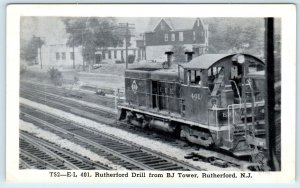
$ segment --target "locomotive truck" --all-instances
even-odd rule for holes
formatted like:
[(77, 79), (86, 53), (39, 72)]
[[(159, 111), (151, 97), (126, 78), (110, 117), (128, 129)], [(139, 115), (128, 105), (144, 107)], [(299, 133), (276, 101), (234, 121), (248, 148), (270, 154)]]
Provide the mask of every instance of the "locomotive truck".
[(193, 58), (193, 53), (187, 52), (187, 62), (180, 63), (172, 65), (172, 52), (166, 52), (167, 56), (167, 60), (161, 67), (140, 67), (126, 70), (125, 75), (125, 100), (118, 104), (119, 120), (123, 120), (136, 126), (151, 130), (155, 129), (179, 136), (189, 142), (205, 146), (213, 146), (229, 152), (236, 156), (251, 156), (255, 152), (262, 151), (265, 147), (264, 96), (264, 84), (265, 80), (264, 71), (264, 64), (260, 59), (248, 54), (206, 54)]

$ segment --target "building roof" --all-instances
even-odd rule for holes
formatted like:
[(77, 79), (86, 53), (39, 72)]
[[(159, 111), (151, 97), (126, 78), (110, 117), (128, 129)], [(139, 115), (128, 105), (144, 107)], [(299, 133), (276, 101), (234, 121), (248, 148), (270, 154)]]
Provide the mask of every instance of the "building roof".
[[(171, 17), (168, 17), (164, 18), (152, 18), (150, 19), (147, 27), (146, 32), (153, 32), (154, 30), (161, 21), (162, 19), (170, 26), (172, 30), (185, 30), (192, 29), (197, 18), (187, 18)], [(200, 19), (201, 22), (204, 27), (203, 21)]]
[(207, 69), (211, 67), (213, 64), (222, 59), (225, 57), (229, 56), (231, 54), (206, 54), (199, 56), (191, 60), (189, 63), (181, 64), (182, 67), (187, 68)]

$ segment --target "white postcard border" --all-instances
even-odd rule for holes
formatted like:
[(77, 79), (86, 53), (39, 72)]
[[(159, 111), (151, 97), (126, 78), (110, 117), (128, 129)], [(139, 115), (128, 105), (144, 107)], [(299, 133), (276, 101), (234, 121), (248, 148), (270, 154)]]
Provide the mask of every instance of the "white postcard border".
[[(233, 183), (248, 183), (253, 182), (257, 183), (268, 182), (293, 182), (295, 179), (295, 150), (296, 144), (295, 139), (296, 131), (295, 127), (296, 99), (296, 6), (291, 4), (285, 4), (269, 5), (265, 4), (231, 5), (201, 5), (195, 4), (173, 5), (168, 4), (152, 5), (125, 5), (127, 4), (113, 5), (106, 4), (104, 5), (9, 5), (7, 8), (7, 13), (6, 70), (7, 79), (6, 82), (6, 177), (8, 181), (15, 182), (71, 182), (122, 183), (124, 182), (143, 183), (222, 183), (226, 182)], [(233, 179), (185, 178), (159, 178), (161, 179), (150, 178), (50, 178), (49, 171), (39, 170), (20, 170), (18, 165), (19, 157), (18, 153), (19, 147), (18, 143), (19, 135), (19, 76), (20, 16), (93, 16), (134, 17), (278, 17), (282, 19), (282, 90), (282, 109), (281, 113), (282, 119), (281, 139), (282, 151), (282, 168), (281, 172), (251, 172), (252, 179)], [(165, 174), (169, 172), (160, 171), (156, 172)], [(196, 172), (200, 176), (204, 172)], [(76, 171), (79, 175), (81, 171)], [(224, 172), (214, 172), (220, 174)], [(226, 173), (234, 173), (230, 172), (223, 171)], [(111, 174), (115, 171), (109, 171)], [(118, 171), (124, 173), (126, 171)], [(242, 172), (234, 172), (239, 174)]]

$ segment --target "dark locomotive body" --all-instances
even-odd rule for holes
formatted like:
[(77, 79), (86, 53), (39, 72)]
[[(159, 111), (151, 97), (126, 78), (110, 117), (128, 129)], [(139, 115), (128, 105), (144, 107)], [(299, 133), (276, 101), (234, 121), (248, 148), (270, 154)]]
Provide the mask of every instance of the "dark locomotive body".
[(120, 120), (125, 119), (132, 124), (146, 128), (163, 130), (171, 134), (175, 134), (193, 143), (208, 146), (212, 145), (229, 151), (238, 156), (248, 155), (252, 154), (253, 150), (265, 148), (264, 133), (264, 63), (256, 57), (245, 54), (234, 54), (230, 55), (220, 54), (206, 54), (195, 58), (188, 62), (169, 67), (149, 68), (143, 67), (125, 71), (125, 102), (118, 104)]

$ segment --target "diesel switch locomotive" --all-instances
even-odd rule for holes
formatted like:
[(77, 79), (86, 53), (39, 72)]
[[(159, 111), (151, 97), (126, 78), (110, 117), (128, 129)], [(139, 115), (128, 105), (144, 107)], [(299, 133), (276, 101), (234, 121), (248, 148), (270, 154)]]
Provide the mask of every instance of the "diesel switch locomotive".
[(131, 124), (148, 129), (156, 129), (164, 131), (170, 134), (176, 134), (189, 142), (205, 146), (211, 146), (226, 150), (236, 156), (248, 156), (256, 152), (265, 148), (264, 97), (264, 84), (265, 80), (264, 71), (264, 63), (259, 59), (251, 55), (245, 54), (206, 54), (193, 58), (193, 52), (186, 52), (187, 56), (187, 62), (172, 65), (172, 52), (166, 52), (167, 56), (167, 61), (160, 67), (142, 67), (126, 70), (125, 75), (125, 101), (118, 104), (119, 120), (125, 120)]

